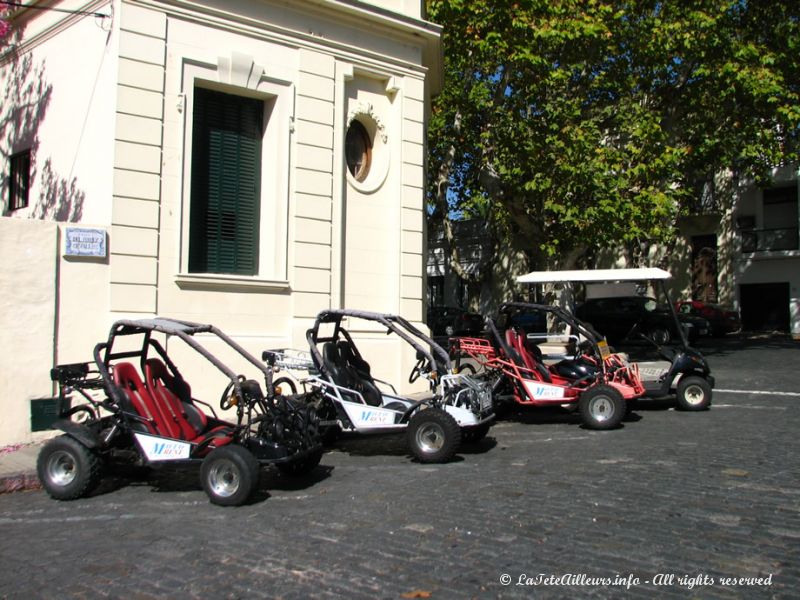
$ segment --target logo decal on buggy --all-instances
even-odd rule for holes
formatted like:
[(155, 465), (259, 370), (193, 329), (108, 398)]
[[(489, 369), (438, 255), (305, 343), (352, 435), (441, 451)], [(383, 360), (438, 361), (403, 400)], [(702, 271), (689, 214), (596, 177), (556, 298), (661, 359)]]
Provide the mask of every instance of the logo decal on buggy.
[(561, 399), (565, 398), (564, 392), (563, 388), (542, 383), (539, 382), (526, 380), (524, 384), (531, 398), (538, 399)]
[(136, 438), (147, 459), (151, 461), (159, 461), (189, 459), (191, 445), (184, 442), (151, 436), (139, 433), (134, 433)]
[(375, 425), (394, 424), (394, 414), (387, 411), (377, 410), (362, 410), (359, 416), (359, 421), (363, 424), (368, 426), (371, 425)]

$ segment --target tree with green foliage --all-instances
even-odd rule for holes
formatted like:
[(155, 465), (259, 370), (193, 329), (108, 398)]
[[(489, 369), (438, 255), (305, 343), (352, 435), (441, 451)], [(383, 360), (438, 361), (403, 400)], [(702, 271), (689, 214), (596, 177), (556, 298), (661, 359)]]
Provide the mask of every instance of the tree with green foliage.
[(571, 267), (601, 247), (637, 249), (650, 243), (667, 242), (675, 235), (676, 217), (698, 211), (699, 198), (725, 169), (737, 176), (763, 178), (772, 167), (797, 160), (800, 143), (800, 4), (795, 0), (775, 0), (765, 4), (751, 0), (638, 1), (594, 0), (429, 0), (428, 18), (444, 26), (445, 88), (434, 103), (429, 129), (429, 212), (433, 227), (442, 227), (451, 252), (451, 265), (464, 280), (477, 277), (460, 269), (450, 226), (454, 216), (484, 218), (500, 244), (524, 253), (528, 268)]

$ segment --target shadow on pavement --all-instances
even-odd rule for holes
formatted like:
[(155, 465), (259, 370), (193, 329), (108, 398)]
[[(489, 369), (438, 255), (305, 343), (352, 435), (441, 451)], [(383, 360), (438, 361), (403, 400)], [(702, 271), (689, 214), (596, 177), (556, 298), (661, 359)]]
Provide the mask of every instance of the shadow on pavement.
[[(405, 433), (375, 435), (369, 436), (343, 433), (330, 448), (346, 453), (352, 456), (403, 456), (408, 457), (410, 462), (415, 462), (409, 451)], [(463, 441), (451, 462), (463, 460), (462, 455), (473, 455), (482, 454), (490, 450), (498, 443), (491, 436), (491, 430), (489, 435), (479, 442), (469, 443)]]
[[(108, 468), (108, 472), (97, 487), (89, 496), (93, 497), (105, 495), (130, 486), (146, 486), (151, 488), (154, 493), (168, 493), (194, 491), (203, 491), (200, 479), (200, 465), (194, 466), (171, 467), (167, 466), (155, 468), (137, 466), (117, 465)], [(275, 468), (262, 468), (259, 487), (247, 503), (248, 505), (260, 502), (270, 497), (269, 490), (295, 491), (309, 488), (329, 478), (334, 467), (320, 464), (308, 474), (296, 476), (285, 475)]]

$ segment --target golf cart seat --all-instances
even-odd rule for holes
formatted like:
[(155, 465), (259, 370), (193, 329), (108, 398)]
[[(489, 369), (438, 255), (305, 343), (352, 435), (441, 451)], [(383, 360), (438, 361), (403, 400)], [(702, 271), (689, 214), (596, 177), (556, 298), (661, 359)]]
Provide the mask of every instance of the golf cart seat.
[[(326, 342), (323, 346), (323, 358), (325, 368), (336, 385), (354, 390), (360, 393), (366, 403), (373, 406), (380, 406), (382, 402), (382, 395), (369, 374), (369, 366), (362, 358), (361, 362), (366, 366), (366, 376), (358, 369), (349, 363), (340, 350), (340, 346), (332, 342)], [(349, 351), (354, 353), (348, 344)]]
[[(167, 389), (159, 377), (153, 376), (149, 390), (142, 381), (136, 368), (131, 363), (123, 362), (115, 365), (113, 375), (115, 383), (125, 391), (139, 416), (146, 420), (145, 425), (149, 433), (202, 445), (218, 447), (226, 444), (233, 440), (233, 428), (225, 425), (218, 425), (211, 428), (196, 428), (189, 419), (184, 403), (174, 393)], [(158, 370), (154, 362), (147, 371), (150, 373)], [(166, 373), (166, 368), (160, 360), (156, 360)]]

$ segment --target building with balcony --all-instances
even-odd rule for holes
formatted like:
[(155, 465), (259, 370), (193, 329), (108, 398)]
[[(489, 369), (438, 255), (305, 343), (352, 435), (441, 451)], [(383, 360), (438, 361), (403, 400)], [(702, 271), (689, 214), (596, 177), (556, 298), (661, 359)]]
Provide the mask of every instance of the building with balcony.
[(798, 210), (800, 173), (792, 167), (775, 171), (771, 186), (763, 188), (753, 185), (744, 186), (739, 191), (733, 217), (735, 225), (734, 240), (733, 274), (744, 328), (751, 330), (775, 330), (789, 332), (800, 338), (800, 217)]

